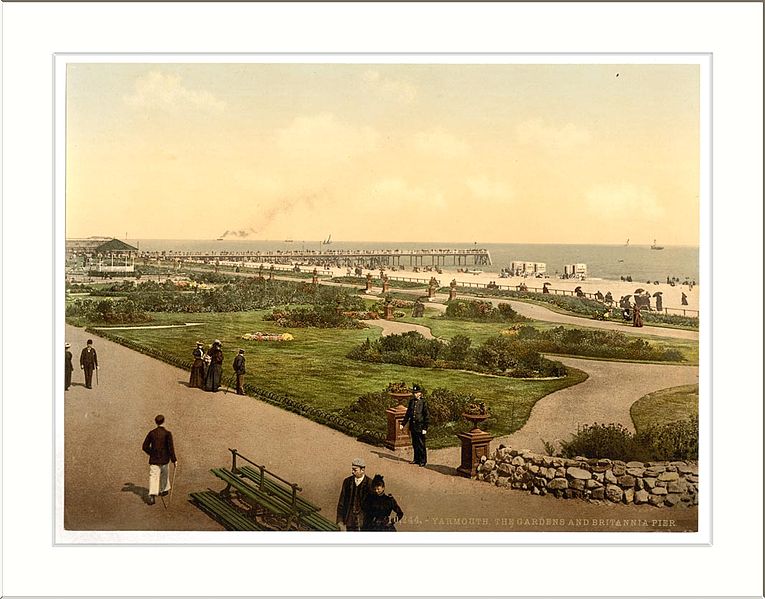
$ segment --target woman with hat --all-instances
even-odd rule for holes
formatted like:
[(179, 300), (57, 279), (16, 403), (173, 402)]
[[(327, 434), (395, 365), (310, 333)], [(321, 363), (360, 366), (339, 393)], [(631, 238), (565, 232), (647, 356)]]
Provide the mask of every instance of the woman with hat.
[(217, 392), (221, 384), (223, 356), (221, 340), (215, 340), (207, 353), (210, 358), (210, 363), (206, 374), (205, 383), (205, 390), (215, 392)]
[(403, 517), (403, 512), (394, 497), (390, 494), (386, 495), (383, 475), (377, 474), (373, 477), (371, 485), (372, 492), (367, 495), (362, 504), (362, 509), (364, 516), (362, 531), (396, 531), (395, 523)]
[(201, 342), (197, 342), (195, 348), (192, 353), (194, 360), (191, 369), (189, 386), (193, 388), (204, 388), (205, 384), (205, 366), (204, 357), (205, 353)]

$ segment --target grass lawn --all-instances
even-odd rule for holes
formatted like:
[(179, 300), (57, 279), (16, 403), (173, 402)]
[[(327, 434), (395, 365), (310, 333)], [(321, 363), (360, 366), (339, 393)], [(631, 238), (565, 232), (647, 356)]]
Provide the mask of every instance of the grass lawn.
[(698, 384), (663, 389), (642, 397), (631, 406), (630, 413), (635, 427), (638, 432), (657, 425), (661, 425), (686, 419), (691, 416), (698, 416), (699, 388)]
[[(490, 407), (493, 416), (484, 427), (494, 435), (510, 434), (527, 422), (533, 404), (547, 394), (585, 380), (586, 373), (572, 370), (567, 378), (558, 380), (523, 380), (481, 375), (462, 371), (418, 368), (388, 364), (374, 364), (350, 360), (345, 357), (351, 348), (368, 338), (372, 341), (380, 336), (379, 328), (350, 329), (283, 328), (262, 318), (272, 310), (235, 313), (198, 313), (186, 314), (154, 313), (152, 324), (203, 323), (199, 326), (169, 329), (135, 329), (112, 331), (118, 336), (190, 361), (196, 341), (201, 341), (207, 346), (215, 339), (222, 340), (224, 355), (224, 383), (233, 377), (232, 362), (239, 347), (246, 349), (248, 382), (262, 389), (283, 394), (328, 412), (339, 413), (364, 393), (383, 390), (391, 381), (417, 382), (427, 389), (445, 387), (457, 393), (471, 393)], [(429, 430), (429, 446), (434, 448), (459, 444), (454, 434), (468, 429), (467, 422)], [(241, 340), (241, 334), (257, 332), (291, 333), (295, 340), (287, 342), (262, 342)], [(456, 323), (469, 326), (473, 323)]]

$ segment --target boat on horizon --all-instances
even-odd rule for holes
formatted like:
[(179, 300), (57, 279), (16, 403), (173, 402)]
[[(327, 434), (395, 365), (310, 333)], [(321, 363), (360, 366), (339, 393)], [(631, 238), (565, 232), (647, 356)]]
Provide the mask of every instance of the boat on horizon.
[(284, 242), (287, 243), (292, 243), (295, 241), (291, 239), (285, 239)]
[(629, 245), (630, 239), (628, 238), (625, 244), (625, 247), (629, 247)]
[(222, 241), (225, 239), (222, 237), (220, 237), (215, 240), (217, 241)]
[(331, 238), (331, 233), (326, 240), (322, 241), (322, 245), (329, 245), (332, 243)]
[(664, 246), (660, 246), (656, 244), (656, 239), (654, 239), (654, 241), (652, 245), (650, 247), (651, 250), (663, 250), (664, 248)]

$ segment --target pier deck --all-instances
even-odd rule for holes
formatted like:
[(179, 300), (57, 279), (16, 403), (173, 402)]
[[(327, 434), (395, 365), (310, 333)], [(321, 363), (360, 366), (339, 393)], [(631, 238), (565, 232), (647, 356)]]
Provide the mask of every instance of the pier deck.
[(205, 263), (226, 262), (237, 262), (276, 263), (287, 264), (295, 262), (308, 262), (315, 264), (346, 266), (366, 265), (371, 267), (408, 265), (409, 266), (487, 266), (492, 264), (490, 252), (485, 249), (423, 249), (419, 250), (327, 250), (319, 251), (305, 250), (247, 251), (243, 252), (221, 251), (216, 252), (194, 251), (168, 251), (140, 252), (139, 259), (175, 260), (182, 262), (201, 262)]

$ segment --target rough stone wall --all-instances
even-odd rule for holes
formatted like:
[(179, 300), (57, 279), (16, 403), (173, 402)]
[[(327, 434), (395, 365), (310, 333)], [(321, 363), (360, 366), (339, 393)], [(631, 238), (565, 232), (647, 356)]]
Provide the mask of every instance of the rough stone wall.
[(490, 458), (483, 457), (477, 472), (477, 479), (502, 487), (525, 490), (537, 495), (552, 494), (559, 498), (576, 498), (628, 504), (648, 504), (656, 506), (692, 506), (698, 504), (698, 465), (693, 462), (624, 462), (616, 460), (577, 457), (573, 459), (536, 454), (525, 450), (518, 451), (507, 447), (498, 448)]

